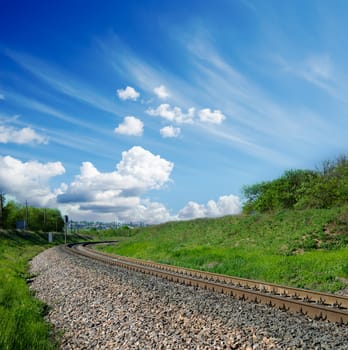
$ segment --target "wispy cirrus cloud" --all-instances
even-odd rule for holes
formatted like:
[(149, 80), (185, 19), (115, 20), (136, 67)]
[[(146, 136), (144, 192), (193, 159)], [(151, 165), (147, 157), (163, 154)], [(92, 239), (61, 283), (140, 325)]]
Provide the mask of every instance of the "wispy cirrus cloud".
[[(282, 104), (266, 86), (260, 86), (258, 81), (253, 77), (243, 73), (216, 52), (213, 46), (201, 39), (196, 42), (191, 41), (188, 47), (196, 64), (197, 74), (200, 84), (200, 88), (206, 96), (213, 100), (223, 110), (228, 112), (228, 119), (224, 125), (224, 130), (212, 128), (207, 132), (222, 136), (220, 140), (225, 140), (230, 143), (250, 154), (267, 159), (273, 163), (277, 159), (281, 165), (295, 163), (294, 158), (283, 153), (286, 148), (286, 154), (291, 154), (302, 145), (299, 141), (303, 142), (313, 148), (315, 144), (320, 145), (320, 135), (325, 135), (326, 127), (334, 133), (340, 134), (339, 130), (335, 131), (335, 127), (329, 123), (321, 112), (312, 110), (303, 99), (302, 105), (293, 106)], [(297, 72), (304, 79), (323, 88), (328, 92), (338, 97), (335, 87), (334, 66), (329, 56), (318, 56), (312, 55)], [(309, 120), (315, 121), (314, 126), (309, 124)]]
[(249, 0), (240, 0), (241, 3), (250, 10), (254, 12), (257, 12), (257, 8), (253, 1)]
[[(204, 122), (215, 120), (216, 126), (227, 117), (222, 111), (228, 111), (229, 126), (225, 125), (224, 129), (228, 128), (230, 130), (228, 139), (222, 137), (219, 141), (224, 140), (230, 144), (234, 143), (240, 150), (250, 154), (255, 150), (255, 155), (259, 155), (257, 148), (257, 140), (250, 142), (250, 130), (257, 132), (261, 129), (265, 134), (277, 132), (267, 127), (267, 123), (260, 123), (260, 117), (265, 121), (269, 119), (278, 119), (272, 116), (271, 109), (276, 110), (271, 101), (265, 102), (265, 96), (237, 70), (223, 60), (209, 43), (203, 40), (189, 40), (189, 45), (183, 48), (187, 50), (191, 81), (189, 85), (183, 80), (177, 78), (159, 67), (154, 67), (140, 59), (132, 52), (116, 37), (106, 40), (99, 40), (98, 44), (104, 53), (105, 59), (115, 70), (118, 74), (122, 74), (146, 91), (152, 93), (155, 86), (161, 86), (163, 81), (170, 87), (171, 95), (171, 101), (175, 101), (176, 107), (168, 103), (164, 103), (156, 107), (149, 107), (145, 112), (150, 115), (160, 117), (170, 122), (181, 124), (194, 124), (197, 115), (201, 114), (201, 121), (204, 121), (196, 131), (207, 133), (213, 137), (220, 133), (218, 129), (205, 127)], [(201, 106), (205, 112), (197, 112), (197, 108), (190, 106)], [(220, 108), (209, 108), (209, 102)], [(248, 135), (243, 135), (243, 128), (248, 130)], [(180, 106), (188, 106), (186, 112)], [(266, 158), (268, 152), (262, 152)], [(272, 151), (268, 156), (273, 156)], [(279, 118), (278, 123), (282, 124)]]
[(36, 77), (47, 84), (51, 87), (63, 94), (92, 106), (103, 111), (113, 114), (118, 114), (117, 107), (111, 100), (95, 92), (92, 86), (89, 86), (85, 83), (75, 78), (70, 74), (61, 69), (56, 67), (30, 55), (21, 53), (13, 50), (6, 49), (3, 53), (23, 68), (31, 73)]
[(333, 96), (337, 96), (337, 89), (335, 80), (334, 65), (331, 58), (329, 54), (312, 54), (303, 59), (299, 61), (292, 61), (283, 57), (278, 55), (273, 58), (276, 63), (286, 72), (306, 81), (324, 90), (328, 93)]
[[(155, 94), (159, 98), (170, 98), (171, 102), (185, 106), (193, 105), (193, 101), (189, 96), (195, 94), (195, 88), (188, 85), (186, 81), (164, 68), (160, 62), (148, 62), (139, 56), (125, 45), (125, 43), (116, 35), (112, 33), (109, 37), (95, 40), (97, 48), (99, 54), (102, 53), (105, 64), (109, 65), (117, 75), (123, 77), (126, 81), (130, 81), (133, 85), (139, 87), (145, 92), (150, 95)], [(188, 90), (191, 93), (187, 94)]]
[[(95, 133), (90, 136), (85, 135), (83, 138), (79, 135), (78, 129), (73, 128), (60, 130), (53, 128), (42, 128), (41, 124), (30, 122), (30, 128), (39, 136), (44, 138), (43, 144), (49, 141), (51, 145), (55, 144), (63, 146), (73, 150), (83, 151), (96, 156), (101, 157), (101, 156), (110, 159), (115, 159), (107, 152), (109, 147), (103, 143), (95, 144)], [(10, 115), (0, 114), (0, 124), (16, 130), (21, 130), (27, 128), (28, 126), (26, 122), (22, 120), (20, 115)], [(30, 148), (22, 148), (20, 153), (15, 153), (18, 157), (30, 159), (32, 152)], [(96, 127), (94, 132), (98, 132), (98, 128)], [(31, 143), (38, 143), (36, 139)], [(104, 138), (108, 133), (103, 133)], [(21, 100), (16, 98), (17, 103)], [(12, 138), (8, 143), (13, 142)], [(110, 137), (112, 137), (112, 133), (110, 133)], [(54, 109), (52, 110), (60, 113)]]
[[(230, 147), (235, 147), (241, 152), (265, 159), (272, 163), (285, 164), (292, 164), (294, 160), (292, 156), (282, 153), (286, 149), (296, 149), (299, 145), (298, 141), (318, 140), (316, 136), (320, 131), (315, 128), (309, 128), (304, 118), (299, 117), (306, 110), (306, 106), (293, 107), (279, 103), (277, 99), (273, 98), (272, 94), (253, 77), (248, 75), (222, 55), (202, 34), (187, 40), (180, 39), (181, 49), (186, 52), (187, 66), (190, 76), (190, 84), (168, 73), (159, 66), (151, 65), (137, 57), (136, 54), (127, 49), (119, 39), (100, 41), (100, 45), (104, 51), (107, 60), (119, 74), (123, 74), (132, 79), (132, 83), (140, 85), (142, 89), (152, 93), (155, 86), (160, 86), (163, 82), (170, 87), (171, 95), (171, 102), (148, 108), (145, 112), (150, 115), (160, 117), (172, 123), (182, 124), (194, 124), (198, 115), (202, 123), (196, 123), (200, 128), (195, 128), (195, 132), (203, 132), (212, 137), (217, 137), (217, 142), (224, 142)], [(332, 83), (331, 79), (334, 71), (330, 57), (318, 57), (314, 56), (307, 60), (308, 80), (312, 80), (314, 84), (321, 84), (330, 91)], [(319, 113), (315, 113), (318, 118), (318, 125), (325, 124), (324, 119)], [(185, 38), (185, 34), (176, 31), (176, 37)], [(211, 127), (207, 127), (203, 121), (210, 122)], [(219, 129), (219, 124), (223, 121), (223, 129)], [(191, 106), (195, 106), (191, 113)]]
[[(342, 105), (345, 110), (348, 104), (346, 96), (348, 91), (347, 76), (345, 72), (341, 71), (330, 53), (326, 52), (320, 53), (308, 53), (303, 58), (297, 59), (291, 59), (283, 55), (272, 55), (271, 60), (278, 66), (282, 72), (291, 77), (294, 77), (300, 81), (303, 81), (309, 84), (327, 94), (329, 99), (333, 99), (335, 107), (339, 109), (339, 105)], [(324, 122), (321, 117), (318, 124), (322, 124)], [(315, 111), (319, 118), (319, 111)], [(302, 86), (300, 82), (298, 86)], [(314, 111), (309, 111), (313, 114)], [(304, 109), (307, 107), (303, 105)]]
[(46, 103), (43, 103), (33, 98), (30, 98), (17, 93), (9, 92), (8, 94), (8, 98), (14, 101), (18, 104), (25, 107), (41, 113), (46, 114), (70, 124), (94, 131), (105, 135), (110, 133), (108, 130), (98, 127), (95, 123), (87, 122), (82, 118), (70, 116), (70, 115), (66, 113), (61, 111), (57, 108), (51, 106)]
[[(31, 118), (30, 127), (35, 130), (37, 134), (43, 136), (45, 141), (49, 141), (50, 145), (58, 145), (69, 148), (71, 150), (86, 152), (91, 155), (101, 157), (108, 159), (114, 159), (110, 151), (110, 147), (104, 142), (100, 143), (96, 143), (96, 139), (100, 134), (103, 139), (112, 142), (114, 138), (112, 129), (104, 128), (95, 123), (87, 121), (81, 116), (72, 116), (53, 106), (8, 90), (7, 96), (9, 102), (13, 102), (18, 106), (24, 107), (34, 111), (34, 117)], [(28, 126), (24, 120), (29, 118), (32, 113), (26, 112), (22, 119), (19, 115), (8, 116), (4, 114), (0, 114), (0, 124), (11, 125), (19, 130)], [(42, 124), (33, 122), (36, 120), (35, 115), (38, 112), (48, 118), (53, 118), (64, 122), (64, 128), (59, 129), (50, 127), (42, 129)], [(22, 153), (17, 153), (20, 158), (30, 158), (31, 150), (23, 148)], [(88, 131), (81, 138), (81, 130)], [(38, 138), (32, 143), (38, 143)]]

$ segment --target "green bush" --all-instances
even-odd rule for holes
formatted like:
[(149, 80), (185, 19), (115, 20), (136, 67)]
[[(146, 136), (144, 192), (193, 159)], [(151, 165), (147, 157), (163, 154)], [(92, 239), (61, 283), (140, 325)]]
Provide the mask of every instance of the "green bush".
[(295, 209), (326, 208), (337, 207), (348, 204), (348, 159), (343, 156), (334, 161), (327, 161), (323, 162), (322, 168), (316, 171), (310, 170), (288, 170), (279, 178), (272, 181), (260, 183), (243, 187), (243, 193), (245, 199), (244, 212), (249, 213), (255, 212), (278, 211), (284, 209)]

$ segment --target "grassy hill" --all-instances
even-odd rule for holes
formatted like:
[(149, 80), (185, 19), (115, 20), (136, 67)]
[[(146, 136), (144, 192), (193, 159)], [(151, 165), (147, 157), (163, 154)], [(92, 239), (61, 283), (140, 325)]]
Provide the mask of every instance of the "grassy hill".
[[(97, 235), (90, 235), (90, 239), (116, 238), (120, 241), (117, 245), (104, 248), (109, 252), (199, 269), (324, 291), (334, 292), (346, 287), (348, 279), (348, 206), (338, 208), (297, 210), (289, 209), (271, 213), (263, 213), (251, 215), (227, 216), (222, 218), (175, 222), (135, 229), (122, 229)], [(31, 277), (28, 272), (28, 261), (39, 252), (53, 245), (47, 243), (47, 234), (0, 231), (0, 349), (56, 349), (57, 345), (52, 339), (51, 328), (43, 319), (47, 307), (35, 299), (27, 287), (26, 280)], [(69, 241), (80, 241), (87, 238), (79, 236), (69, 235)], [(57, 235), (54, 244), (64, 243), (64, 235)]]
[[(171, 264), (266, 281), (299, 287), (334, 292), (346, 286), (348, 275), (348, 207), (326, 209), (284, 210), (274, 213), (266, 213), (251, 215), (230, 216), (214, 219), (201, 219), (183, 222), (172, 222), (160, 225), (129, 230), (124, 233), (132, 236), (122, 239), (118, 245), (102, 248), (109, 252)], [(122, 231), (117, 233), (122, 235)]]

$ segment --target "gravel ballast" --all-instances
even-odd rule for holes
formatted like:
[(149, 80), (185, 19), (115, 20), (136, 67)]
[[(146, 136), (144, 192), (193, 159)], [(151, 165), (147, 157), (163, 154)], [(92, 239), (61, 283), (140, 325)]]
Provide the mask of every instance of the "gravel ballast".
[(51, 307), (46, 319), (52, 323), (56, 332), (62, 335), (60, 341), (60, 349), (348, 349), (348, 326), (312, 320), (302, 315), (294, 315), (263, 305), (245, 302), (223, 295), (204, 290), (172, 283), (161, 279), (67, 254), (56, 247), (45, 251), (31, 261), (31, 272), (37, 274), (30, 286), (36, 292), (36, 296)]

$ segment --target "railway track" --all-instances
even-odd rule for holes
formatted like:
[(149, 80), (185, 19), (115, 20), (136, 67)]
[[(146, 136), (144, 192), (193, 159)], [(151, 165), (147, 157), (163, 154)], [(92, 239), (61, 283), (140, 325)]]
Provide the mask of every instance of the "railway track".
[(61, 247), (64, 251), (96, 260), (109, 264), (118, 266), (140, 272), (149, 274), (175, 282), (206, 289), (232, 296), (237, 298), (254, 302), (266, 304), (294, 313), (302, 313), (314, 319), (319, 319), (342, 324), (348, 324), (348, 297), (302, 289), (289, 287), (268, 283), (202, 271), (163, 264), (132, 258), (98, 252), (89, 247), (96, 244), (105, 244), (114, 243), (111, 241), (102, 242), (70, 244)]

